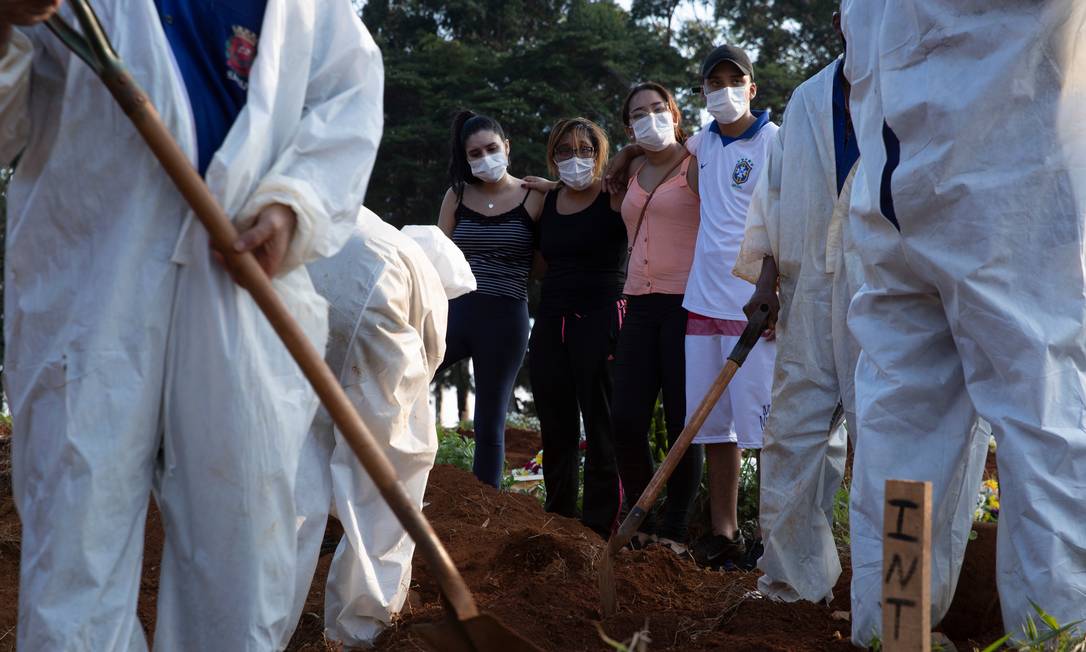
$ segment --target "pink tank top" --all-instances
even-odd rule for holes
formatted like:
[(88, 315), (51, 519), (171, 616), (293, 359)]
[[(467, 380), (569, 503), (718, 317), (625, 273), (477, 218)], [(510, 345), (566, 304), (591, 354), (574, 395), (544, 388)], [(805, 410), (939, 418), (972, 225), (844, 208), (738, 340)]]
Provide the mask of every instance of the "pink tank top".
[[(680, 166), (677, 174), (663, 182), (652, 197), (631, 251), (624, 291), (628, 295), (640, 295), (652, 293), (683, 294), (693, 259), (700, 220), (700, 200), (687, 183), (687, 170), (694, 157), (687, 157)], [(632, 241), (639, 217), (649, 195), (636, 180), (641, 168), (631, 178), (621, 208), (621, 214), (626, 225), (628, 238)]]

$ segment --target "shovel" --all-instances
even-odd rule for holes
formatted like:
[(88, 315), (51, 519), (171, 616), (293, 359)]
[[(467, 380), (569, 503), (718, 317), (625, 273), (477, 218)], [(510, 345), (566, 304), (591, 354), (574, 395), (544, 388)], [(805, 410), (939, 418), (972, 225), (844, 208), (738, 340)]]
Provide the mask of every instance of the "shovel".
[(600, 563), (598, 574), (599, 591), (605, 617), (612, 617), (617, 609), (617, 598), (614, 581), (614, 557), (634, 536), (668, 480), (719, 399), (765, 329), (769, 313), (769, 306), (762, 303), (755, 312), (728, 357), (726, 364), (705, 394), (701, 402), (636, 503), (617, 530), (609, 540)]
[(83, 33), (75, 30), (57, 14), (47, 21), (48, 28), (99, 76), (209, 233), (216, 249), (222, 253), (238, 284), (247, 289), (301, 369), (383, 497), (414, 541), (439, 585), (450, 621), (428, 626), (421, 634), (435, 649), (470, 652), (499, 652), (507, 650), (539, 650), (536, 646), (517, 635), (492, 616), (480, 613), (471, 593), (428, 521), (406, 493), (393, 467), (356, 412), (336, 378), (286, 308), (252, 253), (236, 254), (231, 246), (239, 234), (163, 123), (155, 107), (119, 58), (87, 0), (68, 0)]

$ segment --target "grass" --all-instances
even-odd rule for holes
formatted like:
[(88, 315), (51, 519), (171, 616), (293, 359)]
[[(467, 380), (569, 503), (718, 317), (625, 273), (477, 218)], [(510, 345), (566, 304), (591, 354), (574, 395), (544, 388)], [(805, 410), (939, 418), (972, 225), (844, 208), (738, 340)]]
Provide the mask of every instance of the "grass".
[(982, 652), (995, 652), (1006, 649), (1016, 652), (1086, 652), (1086, 636), (1078, 631), (1077, 627), (1082, 621), (1077, 621), (1061, 626), (1055, 617), (1045, 611), (1035, 603), (1030, 601), (1038, 620), (1034, 619), (1032, 615), (1027, 617), (1027, 621), (1023, 628), (1024, 639), (1017, 640), (1009, 633), (984, 649)]
[(449, 465), (471, 472), (475, 449), (474, 440), (459, 434), (456, 429), (450, 429), (437, 425), (438, 447), (435, 463)]

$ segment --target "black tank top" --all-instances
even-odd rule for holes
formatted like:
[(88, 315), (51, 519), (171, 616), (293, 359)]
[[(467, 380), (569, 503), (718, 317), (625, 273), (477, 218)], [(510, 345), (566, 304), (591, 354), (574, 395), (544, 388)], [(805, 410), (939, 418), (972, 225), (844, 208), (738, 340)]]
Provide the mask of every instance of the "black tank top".
[(595, 200), (585, 209), (569, 215), (559, 214), (556, 206), (558, 189), (547, 194), (539, 224), (541, 253), (548, 266), (542, 284), (539, 312), (541, 316), (555, 316), (586, 312), (602, 307), (620, 298), (625, 278), (627, 232), (620, 213), (611, 209), (609, 194), (601, 191)]
[(524, 205), (529, 194), (526, 194), (520, 205), (507, 212), (493, 216), (484, 215), (458, 202), (455, 213), (456, 222), (451, 239), (463, 252), (477, 281), (477, 292), (523, 300), (527, 300), (527, 283), (532, 264), (536, 226)]

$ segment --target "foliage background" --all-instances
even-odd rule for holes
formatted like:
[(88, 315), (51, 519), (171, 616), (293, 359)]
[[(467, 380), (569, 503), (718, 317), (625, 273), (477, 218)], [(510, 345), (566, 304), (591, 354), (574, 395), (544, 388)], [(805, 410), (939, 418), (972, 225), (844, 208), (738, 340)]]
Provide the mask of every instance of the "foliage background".
[(368, 189), (367, 205), (394, 225), (435, 223), (440, 202), (447, 185), (450, 117), (462, 107), (494, 116), (502, 123), (512, 144), (511, 171), (514, 175), (546, 174), (544, 150), (550, 125), (562, 118), (582, 115), (603, 125), (617, 146), (626, 141), (618, 111), (628, 88), (636, 82), (655, 79), (676, 91), (688, 131), (697, 131), (702, 101), (697, 93), (699, 61), (716, 45), (729, 41), (746, 48), (753, 58), (760, 95), (756, 103), (780, 115), (793, 87), (837, 55), (837, 43), (830, 20), (838, 0), (717, 0), (713, 3), (672, 0), (631, 0), (627, 8), (608, 0), (367, 0), (360, 13), (384, 53), (386, 75), (386, 127), (376, 167)]

